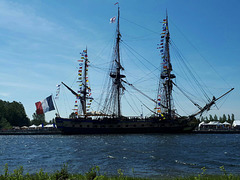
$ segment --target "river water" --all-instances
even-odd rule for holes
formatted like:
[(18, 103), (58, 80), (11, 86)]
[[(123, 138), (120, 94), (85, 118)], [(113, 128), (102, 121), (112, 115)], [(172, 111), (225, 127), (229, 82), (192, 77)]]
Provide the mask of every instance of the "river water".
[(71, 173), (86, 173), (92, 167), (96, 165), (100, 167), (100, 172), (110, 175), (117, 175), (117, 170), (121, 169), (125, 175), (147, 177), (172, 176), (180, 176), (194, 174), (194, 175), (202, 173), (201, 167), (206, 167), (206, 174), (222, 174), (219, 166), (224, 166), (227, 172), (235, 174), (240, 174), (240, 134), (160, 134), (140, 135), (77, 135), (72, 136), (54, 135), (14, 135), (0, 136), (0, 172), (3, 173), (4, 166), (7, 162), (10, 172), (23, 165), (24, 173), (33, 173), (38, 172), (41, 168), (46, 172), (54, 172), (61, 169), (64, 164), (68, 164), (68, 168)]

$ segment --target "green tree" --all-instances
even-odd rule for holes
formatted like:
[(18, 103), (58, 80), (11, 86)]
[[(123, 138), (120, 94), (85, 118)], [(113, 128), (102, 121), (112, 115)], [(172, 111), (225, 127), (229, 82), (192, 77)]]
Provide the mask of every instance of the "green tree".
[(223, 118), (221, 117), (219, 117), (219, 121), (220, 123), (224, 123)]
[(205, 120), (206, 123), (209, 123), (210, 121), (209, 122), (208, 117), (206, 117)]
[(227, 121), (229, 121), (230, 123), (231, 119), (231, 118), (229, 114), (228, 115)]
[(212, 121), (214, 120), (212, 116), (213, 115), (209, 115), (209, 120)]
[(233, 123), (234, 119), (234, 115), (232, 113), (231, 117), (232, 115), (232, 119), (228, 113), (228, 118), (227, 122), (231, 124)]
[(11, 129), (12, 127), (10, 123), (8, 122), (6, 118), (2, 117), (1, 116), (0, 123), (0, 129)]
[(222, 118), (224, 123), (225, 122), (227, 121), (227, 118), (225, 114), (224, 113)]
[(32, 119), (31, 124), (38, 125), (42, 124), (46, 124), (45, 118), (45, 114), (39, 114), (33, 113), (32, 118), (33, 116), (33, 121)]
[(214, 116), (214, 121), (218, 121), (218, 118), (216, 114)]
[[(0, 100), (0, 119), (4, 118), (8, 121), (11, 126), (19, 126), (30, 125), (30, 121), (26, 114), (25, 110), (23, 105), (19, 102), (14, 101), (10, 103), (10, 102)], [(4, 120), (3, 120), (4, 122), (6, 121)]]

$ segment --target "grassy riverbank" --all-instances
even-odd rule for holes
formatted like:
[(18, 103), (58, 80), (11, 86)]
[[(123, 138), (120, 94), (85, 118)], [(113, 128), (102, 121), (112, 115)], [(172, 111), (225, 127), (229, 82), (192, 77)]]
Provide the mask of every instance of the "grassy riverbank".
[[(18, 169), (15, 169), (11, 174), (8, 170), (8, 165), (6, 164), (4, 168), (4, 172), (0, 175), (0, 180), (148, 180), (151, 178), (132, 177), (128, 177), (123, 174), (122, 169), (117, 171), (118, 175), (114, 176), (109, 176), (100, 174), (99, 172), (99, 168), (98, 166), (94, 167), (88, 172), (84, 174), (70, 174), (66, 165), (63, 165), (62, 169), (53, 173), (46, 173), (41, 170), (38, 172), (34, 174), (24, 174), (23, 171), (23, 167), (19, 167)], [(240, 175), (236, 175), (228, 174), (225, 170), (223, 166), (219, 168), (222, 172), (222, 175), (210, 175), (204, 174), (204, 173), (206, 169), (202, 168), (203, 172), (202, 173), (195, 176), (179, 177), (163, 178), (159, 178), (157, 179), (170, 180), (240, 180)]]

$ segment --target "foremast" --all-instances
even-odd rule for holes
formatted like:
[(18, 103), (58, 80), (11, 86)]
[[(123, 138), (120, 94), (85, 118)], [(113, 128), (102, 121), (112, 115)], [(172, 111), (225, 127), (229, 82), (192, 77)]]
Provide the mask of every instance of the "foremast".
[(172, 67), (171, 63), (169, 46), (170, 40), (170, 34), (168, 24), (168, 15), (166, 15), (166, 19), (163, 20), (163, 27), (161, 35), (161, 38), (158, 49), (159, 49), (162, 57), (162, 65), (159, 84), (157, 101), (156, 110), (157, 108), (157, 113), (159, 116), (163, 116), (169, 118), (167, 119), (172, 119), (175, 114), (174, 109), (173, 111), (172, 91), (173, 84), (172, 80), (176, 77), (172, 72)]
[[(78, 61), (78, 77), (76, 83), (77, 81), (78, 87), (78, 91), (76, 92), (71, 88), (64, 83), (62, 81), (62, 84), (76, 96), (75, 104), (74, 109), (73, 108), (75, 114), (78, 116), (83, 116), (87, 117), (89, 114), (90, 106), (93, 99), (91, 96), (91, 89), (89, 84), (88, 73), (88, 68), (90, 61), (88, 60), (87, 47), (86, 50), (82, 50), (84, 51), (80, 53), (81, 55), (81, 59), (76, 61)], [(80, 100), (80, 105), (79, 103)]]

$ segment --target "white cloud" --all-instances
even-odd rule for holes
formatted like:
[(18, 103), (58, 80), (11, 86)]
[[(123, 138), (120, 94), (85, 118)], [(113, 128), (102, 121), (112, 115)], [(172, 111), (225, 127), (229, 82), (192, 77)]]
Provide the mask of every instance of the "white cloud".
[(21, 32), (32, 32), (50, 32), (54, 29), (56, 28), (54, 24), (41, 17), (37, 15), (33, 8), (29, 6), (19, 4), (19, 3), (7, 1), (1, 1), (0, 4), (0, 16), (1, 20), (0, 23), (0, 27), (6, 29)]

